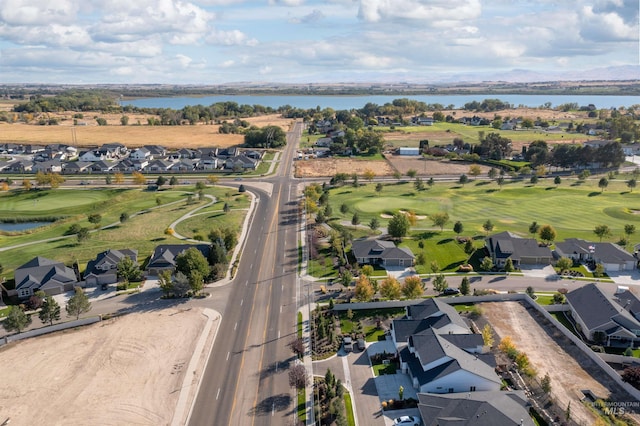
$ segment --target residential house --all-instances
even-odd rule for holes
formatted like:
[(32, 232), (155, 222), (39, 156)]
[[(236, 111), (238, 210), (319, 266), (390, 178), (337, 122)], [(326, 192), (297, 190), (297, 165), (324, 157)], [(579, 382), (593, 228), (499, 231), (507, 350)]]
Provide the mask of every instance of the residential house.
[(633, 270), (637, 268), (638, 260), (631, 254), (616, 244), (605, 242), (592, 242), (575, 238), (569, 238), (562, 242), (555, 243), (555, 251), (558, 257), (567, 257), (572, 259), (576, 262), (583, 262), (593, 269), (596, 264), (602, 264), (606, 272), (613, 272), (629, 270)]
[(73, 290), (74, 287), (80, 284), (74, 270), (57, 261), (41, 257), (37, 257), (15, 269), (15, 290), (9, 292), (8, 296), (17, 295), (21, 299), (27, 299), (37, 291), (41, 290), (50, 295), (54, 295)]
[(485, 390), (500, 390), (501, 382), (495, 371), (495, 359), (485, 346), (481, 335), (472, 333), (467, 325), (453, 307), (437, 299), (428, 299), (416, 304), (408, 306), (406, 318), (393, 320), (391, 326), (391, 336), (399, 356), (401, 371), (410, 375), (414, 387), (421, 392), (441, 393), (456, 392), (467, 392)]
[(356, 260), (360, 264), (367, 264), (387, 266), (402, 266), (409, 267), (414, 265), (415, 257), (409, 248), (398, 248), (393, 242), (376, 239), (359, 239), (352, 242), (352, 252)]
[(88, 262), (84, 273), (83, 277), (87, 285), (93, 286), (116, 283), (118, 281), (117, 264), (127, 256), (135, 263), (137, 263), (137, 250), (130, 249), (116, 250), (110, 249), (100, 253), (96, 257), (96, 258)]
[(440, 426), (444, 425), (467, 426), (532, 426), (536, 425), (529, 414), (529, 405), (525, 391), (519, 390), (509, 391), (482, 391), (460, 394), (440, 394), (418, 393), (418, 407), (424, 426)]
[(137, 149), (136, 149), (130, 153), (128, 158), (131, 160), (144, 160), (149, 161), (153, 159), (153, 157), (151, 153), (148, 148), (142, 147)]
[(103, 161), (107, 159), (107, 155), (106, 154), (96, 150), (91, 150), (83, 152), (79, 155), (79, 161), (92, 162)]
[(442, 334), (469, 334), (470, 331), (468, 326), (452, 306), (435, 298), (431, 298), (406, 307), (406, 318), (392, 320), (390, 332), (392, 340), (397, 349), (403, 348), (407, 343), (408, 338), (412, 335), (428, 329), (433, 329)]
[(171, 170), (172, 172), (185, 173), (192, 172), (198, 169), (199, 164), (199, 160), (185, 158), (178, 161), (172, 165)]
[(94, 163), (93, 162), (79, 161), (75, 161), (73, 162), (67, 162), (63, 163), (63, 167), (62, 172), (64, 174), (78, 174), (87, 172)]
[[(571, 310), (570, 312), (580, 331), (591, 341), (608, 346), (625, 347), (640, 345), (640, 320), (632, 314), (631, 307), (627, 306), (627, 301), (632, 299), (627, 295), (616, 298), (606, 293), (595, 284), (591, 283), (567, 293), (566, 298)], [(633, 310), (637, 309), (635, 304)]]
[(506, 231), (485, 238), (485, 246), (494, 264), (499, 267), (503, 267), (509, 257), (511, 259), (514, 267), (518, 268), (522, 265), (550, 265), (553, 261), (553, 255), (550, 249), (546, 246), (540, 245), (536, 239), (523, 238)]
[(105, 161), (101, 160), (94, 163), (89, 167), (89, 170), (93, 173), (108, 173), (112, 171), (113, 167), (115, 167), (118, 163), (114, 161)]
[(44, 146), (36, 145), (25, 145), (24, 148), (24, 154), (31, 155), (33, 155), (39, 152), (44, 150), (45, 148)]
[(260, 160), (263, 158), (264, 154), (264, 152), (263, 151), (251, 150), (248, 150), (243, 152), (243, 154), (249, 158), (256, 160)]
[(37, 172), (48, 173), (58, 173), (62, 172), (63, 163), (59, 160), (49, 160), (47, 161), (37, 162), (33, 163), (32, 172), (37, 173)]
[(328, 137), (323, 137), (325, 138), (320, 138), (316, 141), (315, 146), (322, 147), (330, 147), (333, 141), (332, 139)]
[(146, 148), (154, 158), (159, 158), (164, 157), (167, 155), (167, 151), (165, 147), (158, 145), (144, 145), (144, 148)]
[(615, 294), (614, 299), (621, 307), (632, 315), (636, 319), (640, 322), (640, 299), (633, 293), (631, 293), (628, 289), (626, 290)]
[(240, 155), (233, 157), (228, 158), (225, 162), (225, 169), (255, 170), (258, 165), (258, 161), (252, 158), (250, 158), (243, 154)]
[(28, 173), (32, 172), (34, 164), (31, 160), (17, 160), (9, 163), (4, 169), (5, 172), (10, 173)]
[(125, 145), (121, 143), (117, 142), (113, 142), (111, 143), (106, 143), (101, 146), (97, 150), (105, 155), (109, 159), (118, 159), (123, 157), (127, 155), (128, 151)]
[(175, 163), (169, 161), (156, 159), (149, 162), (149, 164), (145, 167), (144, 171), (147, 172), (156, 173), (161, 172), (165, 172), (169, 171), (173, 167)]
[(416, 147), (399, 147), (397, 151), (399, 155), (404, 156), (419, 156), (420, 154), (420, 148)]
[(484, 348), (482, 334), (441, 334), (430, 328), (421, 332), (411, 335), (408, 340), (408, 345), (399, 352), (401, 370), (410, 375), (414, 388), (421, 392), (426, 392), (439, 394), (444, 393), (473, 392), (478, 391), (499, 391), (502, 385), (501, 380), (495, 371), (496, 365), (494, 355)]
[(156, 247), (147, 265), (146, 269), (149, 275), (157, 275), (164, 270), (174, 270), (176, 265), (175, 260), (179, 254), (188, 249), (193, 247), (197, 249), (207, 258), (208, 258), (210, 247), (208, 244), (186, 244), (184, 245), (160, 245)]

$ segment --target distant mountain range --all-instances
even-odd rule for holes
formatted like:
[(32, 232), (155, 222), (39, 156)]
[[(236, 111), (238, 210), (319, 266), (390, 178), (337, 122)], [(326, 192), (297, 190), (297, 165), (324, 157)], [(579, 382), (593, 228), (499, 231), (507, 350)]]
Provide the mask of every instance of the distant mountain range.
[(626, 65), (622, 66), (610, 66), (578, 71), (537, 71), (522, 69), (514, 69), (507, 71), (485, 71), (458, 73), (446, 73), (436, 72), (426, 75), (413, 72), (400, 72), (388, 73), (364, 72), (355, 74), (351, 72), (334, 71), (329, 79), (316, 79), (316, 83), (349, 82), (358, 83), (363, 82), (390, 84), (401, 82), (415, 84), (436, 84), (440, 85), (462, 83), (485, 83), (490, 82), (523, 83), (570, 81), (609, 81), (640, 80), (640, 65)]

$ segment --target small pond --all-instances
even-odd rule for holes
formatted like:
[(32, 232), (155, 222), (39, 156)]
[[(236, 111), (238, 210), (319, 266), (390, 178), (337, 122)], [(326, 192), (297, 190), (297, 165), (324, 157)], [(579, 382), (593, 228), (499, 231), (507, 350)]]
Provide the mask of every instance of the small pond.
[(0, 222), (0, 231), (13, 232), (18, 232), (32, 229), (48, 225), (52, 222), (35, 221), (33, 222), (11, 223), (6, 223)]

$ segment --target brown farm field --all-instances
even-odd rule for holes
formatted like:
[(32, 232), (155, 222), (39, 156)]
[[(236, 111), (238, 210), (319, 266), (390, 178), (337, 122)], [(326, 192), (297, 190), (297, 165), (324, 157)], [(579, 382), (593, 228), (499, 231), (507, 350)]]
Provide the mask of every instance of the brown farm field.
[[(131, 148), (152, 144), (162, 145), (168, 148), (193, 148), (209, 146), (225, 147), (240, 145), (245, 141), (243, 135), (223, 134), (218, 133), (219, 126), (202, 124), (175, 126), (146, 126), (148, 115), (140, 114), (129, 114), (129, 125), (123, 127), (120, 123), (121, 114), (95, 114), (107, 120), (108, 126), (98, 126), (91, 112), (85, 115), (84, 119), (78, 119), (79, 125), (73, 126), (73, 113), (67, 112), (59, 114), (50, 115), (61, 120), (59, 125), (45, 126), (18, 123), (14, 124), (0, 123), (0, 143), (44, 144), (59, 143), (71, 144), (82, 147), (88, 147), (95, 146), (110, 142), (120, 142)], [(261, 116), (246, 118), (246, 121), (259, 127), (270, 125), (277, 125), (287, 131), (293, 120), (282, 118), (279, 114)]]

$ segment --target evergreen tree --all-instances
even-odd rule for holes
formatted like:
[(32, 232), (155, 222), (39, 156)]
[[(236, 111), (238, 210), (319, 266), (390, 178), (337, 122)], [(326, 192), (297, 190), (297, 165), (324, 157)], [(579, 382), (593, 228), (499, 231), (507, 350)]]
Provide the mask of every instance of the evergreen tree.
[(49, 325), (53, 325), (53, 322), (60, 320), (61, 316), (61, 307), (52, 296), (46, 296), (39, 313), (39, 318), (43, 324), (49, 323)]

